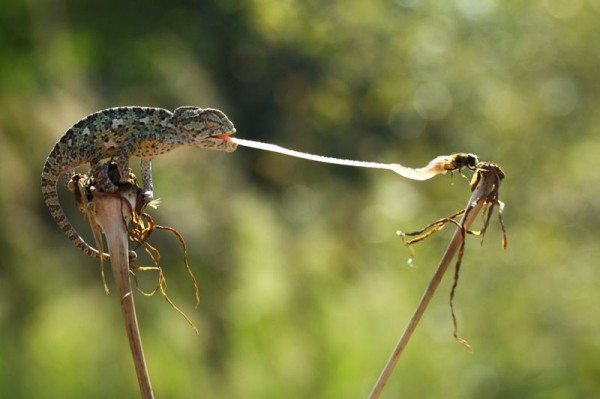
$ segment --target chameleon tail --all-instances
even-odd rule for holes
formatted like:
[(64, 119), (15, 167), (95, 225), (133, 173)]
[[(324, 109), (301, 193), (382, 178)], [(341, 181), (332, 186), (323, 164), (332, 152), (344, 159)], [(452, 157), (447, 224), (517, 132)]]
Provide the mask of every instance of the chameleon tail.
[[(43, 199), (51, 215), (60, 228), (74, 245), (89, 256), (100, 259), (100, 252), (95, 249), (82, 239), (70, 222), (60, 205), (57, 189), (57, 184), (59, 179), (58, 175), (53, 174), (48, 170), (50, 165), (46, 164), (41, 178)], [(102, 259), (110, 260), (110, 256), (103, 252)]]

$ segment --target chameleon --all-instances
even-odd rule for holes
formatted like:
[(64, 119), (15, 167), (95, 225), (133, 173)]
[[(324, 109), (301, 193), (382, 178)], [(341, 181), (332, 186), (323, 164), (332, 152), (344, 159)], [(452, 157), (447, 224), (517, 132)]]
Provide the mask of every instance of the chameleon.
[(139, 157), (144, 200), (150, 202), (153, 197), (152, 168), (151, 161), (157, 156), (182, 146), (188, 146), (232, 152), (238, 147), (228, 137), (237, 131), (233, 124), (223, 112), (215, 109), (184, 106), (171, 111), (160, 108), (134, 106), (105, 109), (84, 117), (67, 130), (54, 146), (46, 159), (41, 176), (41, 189), (44, 202), (55, 222), (75, 246), (91, 257), (109, 259), (109, 255), (98, 251), (86, 242), (77, 232), (67, 217), (59, 202), (58, 183), (62, 175), (67, 179), (74, 176), (76, 167), (89, 164), (98, 189), (108, 193), (115, 193), (119, 187), (108, 177), (108, 162), (101, 162), (106, 159), (115, 161), (121, 182), (127, 181), (129, 158), (133, 156)]

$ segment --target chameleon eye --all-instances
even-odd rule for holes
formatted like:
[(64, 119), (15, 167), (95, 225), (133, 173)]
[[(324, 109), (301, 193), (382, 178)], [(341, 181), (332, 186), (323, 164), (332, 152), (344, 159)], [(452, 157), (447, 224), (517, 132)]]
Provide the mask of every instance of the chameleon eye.
[(212, 122), (217, 124), (221, 124), (222, 121), (220, 117), (214, 113), (209, 113), (207, 116), (207, 118), (208, 122)]

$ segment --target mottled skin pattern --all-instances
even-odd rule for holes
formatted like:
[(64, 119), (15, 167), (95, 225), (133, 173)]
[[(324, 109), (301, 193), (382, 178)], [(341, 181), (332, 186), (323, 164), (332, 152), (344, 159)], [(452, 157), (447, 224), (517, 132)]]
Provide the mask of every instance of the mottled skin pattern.
[[(41, 185), (44, 201), (54, 220), (72, 242), (86, 254), (96, 258), (100, 258), (100, 253), (83, 240), (70, 223), (60, 205), (57, 188), (60, 177), (71, 178), (76, 167), (89, 163), (98, 189), (107, 192), (116, 192), (118, 187), (109, 179), (107, 163), (101, 161), (107, 159), (116, 162), (120, 177), (124, 181), (128, 175), (128, 161), (133, 155), (141, 159), (142, 188), (147, 201), (151, 201), (153, 194), (151, 168), (151, 160), (155, 157), (181, 146), (189, 146), (233, 152), (238, 146), (227, 139), (228, 135), (235, 133), (235, 127), (220, 110), (191, 107), (181, 107), (172, 112), (164, 109), (145, 107), (120, 107), (108, 109), (89, 115), (78, 122), (67, 131), (54, 146), (45, 163), (41, 178)], [(102, 258), (109, 259), (108, 254), (102, 254)]]

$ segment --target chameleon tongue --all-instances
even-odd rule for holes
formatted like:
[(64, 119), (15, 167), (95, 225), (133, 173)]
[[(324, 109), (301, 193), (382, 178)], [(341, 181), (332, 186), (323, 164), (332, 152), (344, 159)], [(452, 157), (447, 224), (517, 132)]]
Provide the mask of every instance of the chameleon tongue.
[(230, 138), (229, 134), (223, 133), (225, 134), (219, 134), (211, 136), (211, 138), (215, 138), (228, 141), (231, 141), (231, 136)]
[(424, 167), (415, 169), (398, 164), (389, 164), (374, 162), (357, 161), (310, 154), (284, 148), (276, 145), (232, 137), (227, 137), (227, 140), (239, 145), (263, 150), (275, 152), (290, 156), (326, 163), (367, 168), (385, 169), (394, 171), (404, 177), (415, 180), (426, 180), (439, 174), (443, 174), (450, 170), (459, 169), (453, 167), (448, 169), (447, 165), (452, 161), (452, 156), (441, 156), (437, 157)]

